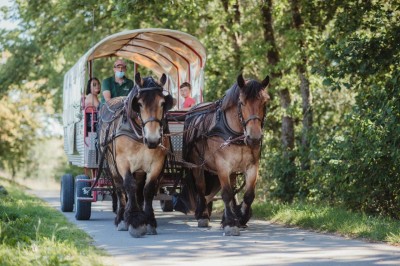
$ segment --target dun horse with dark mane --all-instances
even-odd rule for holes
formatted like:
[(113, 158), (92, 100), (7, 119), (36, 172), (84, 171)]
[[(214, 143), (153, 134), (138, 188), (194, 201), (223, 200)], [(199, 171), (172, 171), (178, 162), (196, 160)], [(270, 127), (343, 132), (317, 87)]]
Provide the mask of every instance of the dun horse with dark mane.
[(173, 105), (173, 97), (165, 92), (162, 87), (166, 81), (166, 75), (162, 76), (160, 82), (156, 82), (153, 78), (149, 77), (142, 79), (139, 73), (135, 77), (135, 86), (127, 97), (113, 98), (101, 108), (100, 113), (99, 133), (100, 153), (105, 160), (106, 165), (105, 169), (108, 176), (112, 178), (117, 197), (116, 215), (115, 222), (118, 230), (128, 230), (133, 237), (139, 237), (145, 234), (157, 234), (156, 229), (157, 225), (152, 204), (160, 177), (162, 173), (167, 152), (170, 144), (168, 138), (162, 134), (168, 130), (165, 114)]
[[(251, 205), (255, 197), (255, 188), (257, 179), (263, 134), (263, 126), (266, 107), (270, 97), (265, 89), (269, 83), (268, 75), (261, 83), (255, 80), (244, 80), (243, 76), (239, 75), (235, 84), (228, 90), (223, 98), (213, 103), (201, 104), (190, 110), (186, 117), (184, 129), (184, 159), (199, 166), (193, 169), (193, 175), (196, 185), (197, 205), (195, 213), (199, 228), (208, 226), (211, 212), (210, 203), (215, 195), (222, 189), (221, 194), (225, 206), (222, 221), (225, 235), (240, 235), (239, 227), (244, 227), (247, 223), (251, 216)], [(245, 179), (244, 194), (242, 202), (237, 204), (234, 188), (235, 177), (238, 172), (243, 173)]]

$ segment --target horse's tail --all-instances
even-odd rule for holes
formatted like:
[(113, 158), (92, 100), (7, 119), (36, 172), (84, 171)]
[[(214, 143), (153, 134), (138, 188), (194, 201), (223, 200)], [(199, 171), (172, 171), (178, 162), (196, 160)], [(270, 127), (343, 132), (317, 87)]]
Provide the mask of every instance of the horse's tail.
[(191, 171), (187, 171), (185, 177), (182, 179), (181, 184), (181, 192), (178, 194), (174, 195), (173, 202), (174, 200), (174, 209), (178, 211), (180, 211), (186, 214), (189, 213), (194, 213), (195, 210), (197, 206), (196, 204), (197, 198), (197, 192), (195, 182), (195, 180)]

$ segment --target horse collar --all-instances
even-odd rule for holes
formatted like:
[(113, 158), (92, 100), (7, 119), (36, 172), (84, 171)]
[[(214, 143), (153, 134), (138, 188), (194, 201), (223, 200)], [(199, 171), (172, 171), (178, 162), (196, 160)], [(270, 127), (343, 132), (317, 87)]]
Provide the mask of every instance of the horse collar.
[(239, 137), (243, 136), (243, 132), (237, 132), (233, 130), (230, 128), (226, 119), (225, 113), (220, 109), (222, 108), (218, 108), (216, 112), (216, 123), (212, 128), (207, 134), (208, 137), (214, 136), (218, 136), (222, 138), (226, 141), (230, 140), (235, 139), (232, 143), (238, 145), (245, 145), (244, 141)]

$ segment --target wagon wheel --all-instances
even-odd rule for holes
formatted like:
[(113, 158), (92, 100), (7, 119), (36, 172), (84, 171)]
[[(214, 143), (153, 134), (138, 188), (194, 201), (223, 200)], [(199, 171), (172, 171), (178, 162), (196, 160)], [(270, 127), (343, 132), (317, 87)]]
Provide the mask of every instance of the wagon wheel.
[(73, 211), (74, 199), (74, 180), (72, 175), (70, 174), (66, 174), (62, 176), (61, 180), (60, 199), (61, 207), (61, 211), (66, 212), (71, 212)]
[(91, 201), (78, 200), (78, 197), (84, 197), (89, 198), (92, 196), (84, 194), (83, 189), (87, 187), (91, 187), (90, 182), (80, 181), (81, 180), (89, 179), (89, 177), (85, 175), (79, 175), (76, 177), (75, 184), (75, 212), (76, 210), (75, 216), (76, 220), (89, 220), (91, 215)]

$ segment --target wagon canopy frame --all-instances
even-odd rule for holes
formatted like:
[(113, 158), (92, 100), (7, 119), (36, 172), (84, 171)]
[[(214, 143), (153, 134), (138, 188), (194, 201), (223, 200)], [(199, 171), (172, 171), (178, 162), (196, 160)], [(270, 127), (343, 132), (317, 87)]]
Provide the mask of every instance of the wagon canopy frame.
[(192, 97), (198, 102), (203, 102), (203, 97), (202, 93), (204, 86), (204, 72), (206, 60), (206, 52), (205, 48), (199, 40), (190, 34), (174, 30), (155, 28), (150, 28), (146, 29), (141, 29), (125, 31), (108, 36), (93, 46), (87, 53), (82, 56), (76, 64), (70, 71), (80, 71), (85, 68), (87, 63), (95, 59), (111, 57), (118, 57), (126, 59), (153, 71), (160, 78), (164, 72), (168, 78), (168, 82), (166, 87), (178, 101), (178, 106), (181, 99), (179, 99), (179, 86), (184, 82), (189, 82), (192, 86)]
[(98, 43), (83, 56), (87, 58), (87, 61), (99, 58), (115, 56), (125, 58), (154, 71), (160, 78), (163, 73), (179, 83), (190, 81), (194, 85), (201, 75), (205, 65), (206, 59), (206, 52), (204, 46), (200, 43), (198, 39), (186, 33), (174, 30), (153, 28), (149, 29), (143, 29), (124, 31), (105, 38)]

